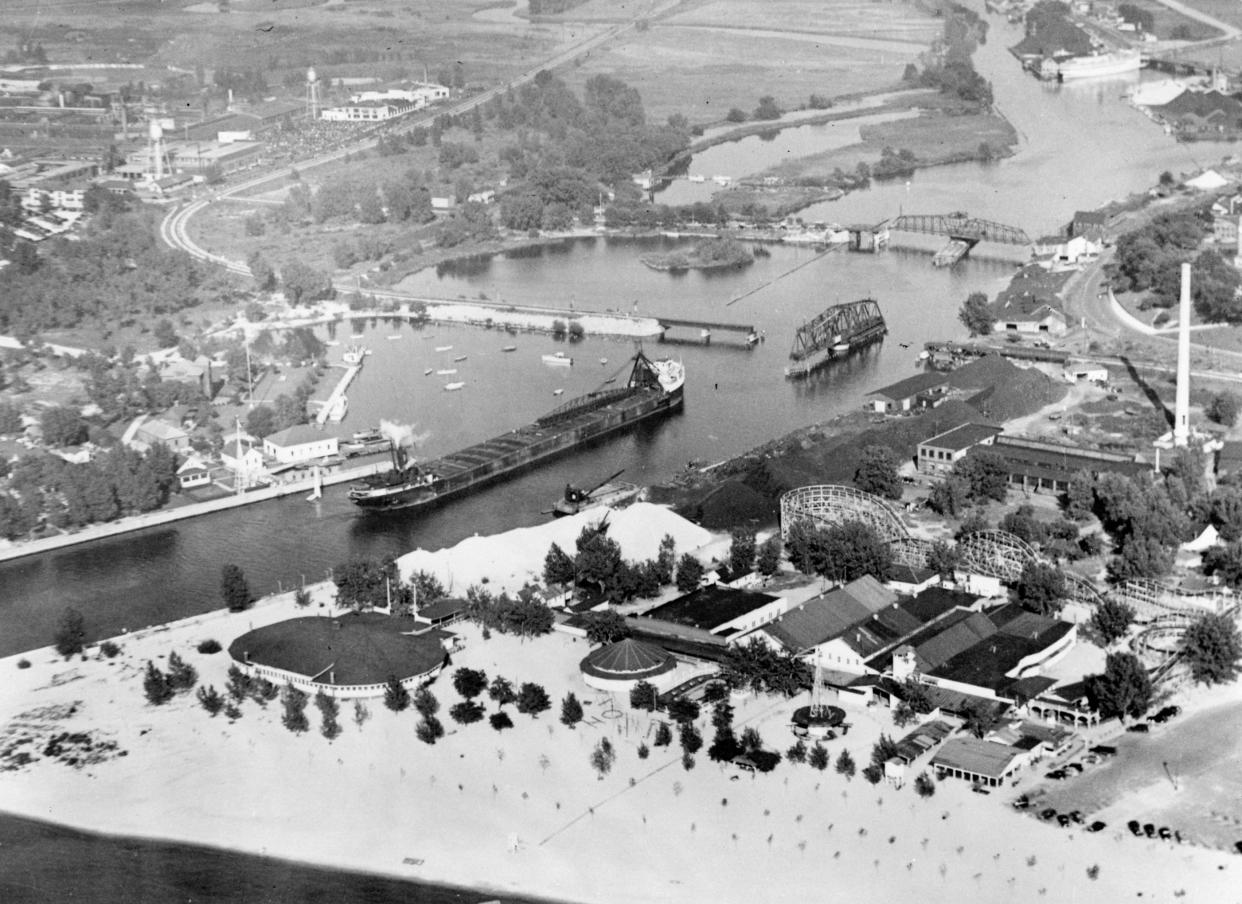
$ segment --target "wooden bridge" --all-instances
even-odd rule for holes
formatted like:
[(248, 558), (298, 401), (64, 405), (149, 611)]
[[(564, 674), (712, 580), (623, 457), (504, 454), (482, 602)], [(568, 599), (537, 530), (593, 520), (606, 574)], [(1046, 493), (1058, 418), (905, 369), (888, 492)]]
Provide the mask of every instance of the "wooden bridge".
[(834, 305), (797, 329), (789, 357), (794, 363), (785, 369), (786, 378), (803, 378), (836, 359), (880, 339), (887, 331), (886, 323), (877, 302), (870, 297), (853, 302)]

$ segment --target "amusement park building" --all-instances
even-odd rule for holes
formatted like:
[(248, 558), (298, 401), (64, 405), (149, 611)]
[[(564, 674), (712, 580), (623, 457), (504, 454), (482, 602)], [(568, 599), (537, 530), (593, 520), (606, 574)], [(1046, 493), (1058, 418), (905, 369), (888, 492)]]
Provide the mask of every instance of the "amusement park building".
[(986, 451), (998, 455), (1008, 472), (1008, 477), (1011, 484), (1024, 490), (1047, 490), (1055, 493), (1064, 492), (1075, 475), (1084, 471), (1094, 475), (1109, 472), (1119, 473), (1131, 477), (1150, 469), (1150, 465), (1137, 461), (1134, 457), (1068, 445), (1057, 444), (1013, 436), (998, 436)]

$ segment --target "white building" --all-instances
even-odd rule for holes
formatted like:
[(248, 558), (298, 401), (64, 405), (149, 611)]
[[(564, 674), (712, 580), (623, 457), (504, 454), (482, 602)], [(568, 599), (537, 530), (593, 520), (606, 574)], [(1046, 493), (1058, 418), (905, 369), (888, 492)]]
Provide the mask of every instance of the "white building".
[(297, 425), (267, 436), (263, 442), (263, 453), (281, 464), (311, 461), (339, 455), (338, 438), (309, 425)]

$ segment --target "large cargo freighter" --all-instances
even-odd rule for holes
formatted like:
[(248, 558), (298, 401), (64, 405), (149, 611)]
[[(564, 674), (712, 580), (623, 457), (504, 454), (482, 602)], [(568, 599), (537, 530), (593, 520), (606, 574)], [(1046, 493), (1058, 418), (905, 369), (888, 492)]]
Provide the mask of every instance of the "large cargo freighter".
[(393, 470), (370, 477), (350, 488), (349, 498), (362, 508), (373, 510), (392, 510), (428, 506), (469, 491), (587, 443), (631, 428), (643, 421), (673, 412), (683, 404), (684, 366), (673, 360), (653, 361), (640, 352), (633, 358), (633, 367), (625, 385), (598, 390), (571, 400), (533, 423), (430, 462), (416, 463), (408, 459), (404, 449), (393, 447)]

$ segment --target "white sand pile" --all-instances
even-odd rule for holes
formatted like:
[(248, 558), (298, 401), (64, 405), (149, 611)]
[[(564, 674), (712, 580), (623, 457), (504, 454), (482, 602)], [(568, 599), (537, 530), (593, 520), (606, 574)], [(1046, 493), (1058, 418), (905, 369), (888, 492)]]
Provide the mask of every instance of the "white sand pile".
[(608, 535), (619, 544), (626, 560), (641, 561), (656, 557), (661, 539), (667, 534), (675, 538), (677, 555), (698, 549), (715, 540), (711, 533), (661, 506), (647, 503), (637, 503), (624, 509), (596, 509), (534, 527), (517, 529), (491, 536), (469, 538), (448, 549), (432, 552), (420, 549), (397, 559), (401, 577), (406, 580), (419, 570), (434, 575), (453, 593), (462, 594), (472, 585), (485, 583), (494, 592), (515, 592), (528, 582), (541, 582), (542, 565), (552, 542), (572, 555), (575, 541), (584, 527), (608, 517)]

